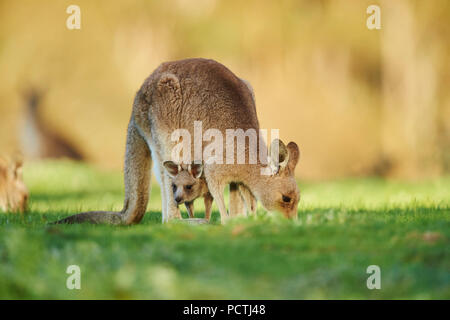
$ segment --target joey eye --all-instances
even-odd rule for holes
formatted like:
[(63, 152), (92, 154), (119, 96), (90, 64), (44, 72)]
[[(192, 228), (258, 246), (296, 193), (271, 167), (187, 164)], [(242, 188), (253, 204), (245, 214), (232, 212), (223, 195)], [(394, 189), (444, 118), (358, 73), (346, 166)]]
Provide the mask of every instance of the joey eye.
[(172, 189), (174, 193), (177, 189), (176, 185), (174, 184), (172, 184)]
[(185, 187), (187, 190), (191, 190), (193, 186), (194, 185), (187, 185)]
[(282, 198), (283, 202), (288, 203), (291, 201), (291, 197), (283, 195)]

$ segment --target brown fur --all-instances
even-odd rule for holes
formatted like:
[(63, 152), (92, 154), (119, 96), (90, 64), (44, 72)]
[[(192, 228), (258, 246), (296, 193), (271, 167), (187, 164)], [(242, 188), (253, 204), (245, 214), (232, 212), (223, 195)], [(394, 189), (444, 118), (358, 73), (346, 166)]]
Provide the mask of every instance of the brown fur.
[[(164, 63), (153, 72), (144, 82), (137, 94), (135, 99), (127, 137), (125, 163), (125, 202), (122, 212), (102, 212), (84, 213), (64, 219), (60, 222), (70, 223), (83, 221), (130, 224), (139, 222), (145, 212), (148, 198), (151, 161), (155, 163), (155, 171), (160, 180), (163, 202), (163, 223), (169, 219), (180, 217), (180, 212), (174, 200), (169, 177), (163, 168), (163, 162), (171, 159), (171, 152), (175, 144), (169, 139), (173, 130), (180, 128), (187, 129), (193, 138), (194, 121), (199, 120), (203, 121), (203, 130), (214, 128), (219, 130), (226, 136), (225, 129), (245, 129), (254, 128), (258, 133), (259, 127), (253, 93), (249, 86), (224, 66), (212, 60), (200, 59), (187, 59)], [(286, 161), (273, 176), (261, 175), (261, 169), (266, 167), (264, 163), (248, 164), (204, 164), (204, 175), (210, 192), (217, 203), (223, 222), (228, 215), (224, 201), (223, 191), (226, 185), (235, 183), (246, 187), (251, 195), (257, 198), (267, 210), (279, 210), (289, 218), (297, 217), (297, 206), (299, 199), (299, 193), (294, 174), (294, 169), (299, 158), (299, 149), (293, 141), (286, 146), (279, 144), (286, 149)], [(232, 196), (237, 202), (240, 197)], [(203, 148), (208, 144), (204, 143)]]
[(6, 159), (0, 158), (0, 211), (24, 212), (27, 208), (28, 191), (23, 181), (22, 172), (22, 161), (17, 159), (12, 163)]

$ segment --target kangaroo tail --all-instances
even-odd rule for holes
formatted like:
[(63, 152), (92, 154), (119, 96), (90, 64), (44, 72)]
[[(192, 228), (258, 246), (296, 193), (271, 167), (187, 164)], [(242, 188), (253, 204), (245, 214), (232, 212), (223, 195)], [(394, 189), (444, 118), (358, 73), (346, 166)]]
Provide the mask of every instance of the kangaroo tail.
[(90, 212), (85, 212), (73, 215), (55, 222), (49, 224), (72, 224), (81, 223), (102, 224), (107, 224), (118, 225), (122, 224), (122, 212), (92, 211)]
[(98, 224), (127, 225), (139, 223), (144, 216), (149, 198), (151, 171), (151, 162), (152, 162), (150, 150), (144, 138), (139, 132), (139, 130), (132, 116), (128, 127), (124, 171), (125, 193), (124, 207), (121, 212), (99, 211), (83, 212), (63, 219), (55, 222), (52, 224), (58, 224), (89, 223)]

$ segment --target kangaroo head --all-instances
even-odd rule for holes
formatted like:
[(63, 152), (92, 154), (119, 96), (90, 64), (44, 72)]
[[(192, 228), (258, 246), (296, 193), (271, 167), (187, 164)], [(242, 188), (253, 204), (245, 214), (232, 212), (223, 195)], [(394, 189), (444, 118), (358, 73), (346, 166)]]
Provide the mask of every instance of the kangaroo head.
[(182, 166), (171, 161), (165, 161), (163, 165), (166, 171), (171, 178), (172, 182), (172, 190), (176, 204), (178, 205), (185, 202), (190, 202), (203, 195), (204, 185), (206, 183), (202, 177), (203, 169), (203, 165), (194, 163), (186, 165), (182, 164)]
[(26, 210), (27, 203), (28, 197), (28, 191), (23, 181), (22, 174), (22, 160), (15, 160), (13, 164), (9, 164), (6, 160), (0, 158), (0, 208), (6, 211), (18, 211), (22, 212)]
[(300, 154), (298, 146), (295, 142), (290, 142), (286, 147), (281, 140), (276, 139), (272, 143), (270, 149), (270, 166), (273, 174), (270, 176), (266, 176), (264, 183), (259, 185), (257, 192), (262, 205), (268, 210), (273, 210), (281, 212), (288, 218), (297, 218), (297, 208), (300, 197), (300, 193), (296, 182), (294, 173)]

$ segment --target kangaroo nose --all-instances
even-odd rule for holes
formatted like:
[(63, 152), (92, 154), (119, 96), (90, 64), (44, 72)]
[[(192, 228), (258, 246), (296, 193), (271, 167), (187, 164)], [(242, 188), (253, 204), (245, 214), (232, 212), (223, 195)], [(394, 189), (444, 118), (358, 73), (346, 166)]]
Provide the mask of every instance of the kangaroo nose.
[(178, 204), (179, 203), (182, 201), (182, 198), (178, 196), (178, 197), (175, 198), (175, 200)]

